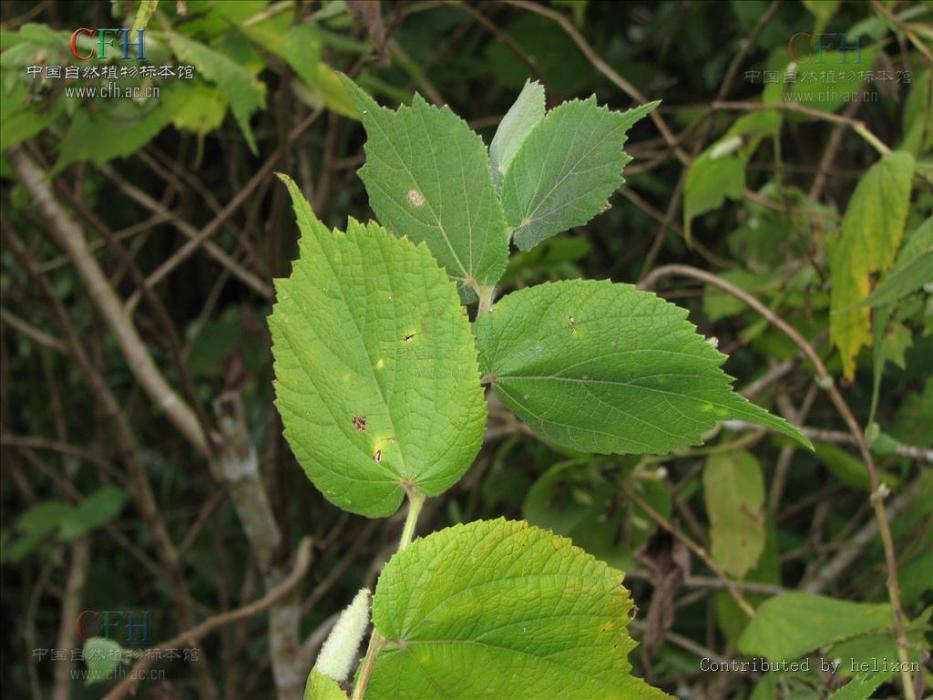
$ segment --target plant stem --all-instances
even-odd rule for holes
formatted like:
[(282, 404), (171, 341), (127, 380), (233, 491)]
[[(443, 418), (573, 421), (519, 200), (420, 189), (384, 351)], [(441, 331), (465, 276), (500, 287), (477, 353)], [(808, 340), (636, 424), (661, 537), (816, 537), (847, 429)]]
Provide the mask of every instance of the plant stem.
[(476, 287), (478, 301), (477, 318), (492, 308), (494, 300), (494, 285)]
[[(365, 696), (366, 690), (372, 674), (377, 656), (387, 641), (385, 637), (374, 627), (361, 668), (360, 674), (352, 693), (352, 700), (362, 700)], [(413, 539), (419, 515), (426, 499), (425, 495), (412, 486), (406, 488), (409, 504), (408, 511), (398, 546), (398, 551), (402, 550), (410, 544)]]

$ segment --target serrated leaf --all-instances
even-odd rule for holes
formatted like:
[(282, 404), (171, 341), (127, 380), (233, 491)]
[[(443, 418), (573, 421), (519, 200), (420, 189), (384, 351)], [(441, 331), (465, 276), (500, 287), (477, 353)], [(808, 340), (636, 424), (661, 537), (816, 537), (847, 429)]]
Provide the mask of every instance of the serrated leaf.
[(466, 315), (453, 286), (425, 246), (394, 237), (376, 224), (363, 225), (351, 219), (346, 234), (328, 229), (316, 219), (294, 182), (283, 176), (292, 198), (301, 233), (300, 254), (289, 278), (276, 280), (277, 301), (269, 321), (273, 342), (277, 403), (292, 450), (309, 477), (330, 501), (347, 510), (372, 517), (388, 516), (398, 508), (405, 486), (415, 486), (427, 495), (438, 495), (459, 479), (480, 447), (485, 420), (485, 403), (478, 379), (475, 348)]
[(493, 185), (488, 158), (482, 139), (447, 107), (439, 108), (430, 105), (416, 94), (411, 106), (402, 105), (396, 112), (382, 107), (347, 77), (342, 76), (343, 83), (358, 107), (367, 134), (366, 163), (358, 172), (368, 192), (371, 207), (381, 222), (397, 235), (404, 235), (417, 242), (425, 242), (449, 275), (463, 285), (474, 289), (495, 284), (505, 270), (508, 250), (508, 241), (503, 214)]
[(303, 696), (303, 700), (347, 700), (347, 695), (342, 689), (336, 681), (322, 674), (313, 668), (310, 673), (307, 680)]
[(169, 34), (169, 41), (174, 51), (180, 58), (193, 64), (200, 75), (220, 88), (230, 105), (235, 118), (251, 151), (256, 155), (257, 149), (249, 120), (252, 113), (264, 106), (265, 98), (263, 84), (252, 77), (244, 67), (225, 55), (201, 43), (178, 34)]
[(471, 700), (509, 698), (660, 698), (666, 696), (632, 675), (627, 656), (635, 645), (626, 629), (633, 603), (622, 584), (622, 574), (561, 538), (522, 522), (499, 520), (458, 525), (420, 539), (393, 556), (380, 577), (374, 600), (373, 618), (376, 629), (389, 641), (377, 658), (366, 698), (437, 697)]
[(890, 605), (883, 604), (856, 603), (808, 593), (790, 593), (770, 598), (759, 607), (740, 638), (739, 649), (743, 654), (764, 656), (770, 659), (794, 659), (818, 648), (848, 638), (894, 626)]
[(719, 367), (727, 359), (708, 343), (686, 319), (687, 311), (630, 285), (577, 280), (543, 284), (507, 295), (474, 323), (479, 348), (481, 370), (508, 406), (535, 431), (562, 447), (585, 452), (612, 453), (665, 453), (678, 447), (700, 443), (701, 436), (721, 420), (736, 418), (761, 424), (783, 433), (810, 447), (810, 443), (796, 428), (732, 392), (730, 378)]
[(840, 351), (844, 376), (850, 380), (854, 377), (856, 358), (861, 347), (871, 344), (871, 322), (869, 309), (859, 306), (871, 293), (871, 275), (889, 270), (893, 264), (907, 218), (914, 160), (909, 153), (898, 151), (887, 155), (869, 169), (860, 180), (850, 201), (842, 225), (842, 237), (830, 258), (831, 275), (830, 330), (831, 340)]
[(660, 102), (652, 102), (621, 113), (597, 106), (595, 96), (585, 101), (568, 101), (552, 110), (534, 127), (514, 157), (502, 182), (501, 201), (513, 239), (521, 250), (528, 250), (552, 235), (586, 223), (604, 209), (611, 194), (623, 183), (622, 169), (631, 159), (622, 149), (631, 126), (654, 109)]
[(110, 680), (111, 675), (118, 667), (122, 659), (123, 651), (121, 645), (110, 639), (99, 637), (93, 637), (86, 640), (83, 647), (83, 658), (88, 671), (86, 682), (87, 686), (94, 683)]
[(704, 498), (710, 522), (711, 553), (713, 558), (726, 572), (741, 578), (756, 565), (764, 549), (767, 534), (764, 511), (764, 483), (760, 465), (755, 456), (743, 450), (711, 455), (704, 466), (703, 477)]
[(490, 145), (489, 152), (493, 179), (496, 187), (500, 187), (503, 178), (519, 149), (533, 129), (544, 117), (546, 108), (544, 87), (538, 82), (528, 80), (524, 85), (518, 97), (503, 118)]

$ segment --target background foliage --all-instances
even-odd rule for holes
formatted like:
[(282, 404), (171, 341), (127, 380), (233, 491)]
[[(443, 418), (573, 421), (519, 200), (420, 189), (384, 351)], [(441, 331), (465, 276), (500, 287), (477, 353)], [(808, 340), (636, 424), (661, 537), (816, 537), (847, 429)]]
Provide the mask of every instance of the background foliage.
[[(3, 676), (9, 697), (93, 697), (126, 684), (84, 685), (70, 676), (80, 611), (149, 611), (151, 640), (114, 635), (131, 663), (146, 646), (199, 647), (200, 659), (154, 659), (142, 697), (295, 697), (334, 617), (362, 585), (371, 586), (398, 538), (401, 519), (369, 520), (336, 510), (309, 483), (286, 446), (275, 406), (266, 318), (273, 302), (272, 279), (288, 274), (298, 235), (288, 197), (274, 172), (291, 173), (325, 224), (373, 217), (360, 178), (364, 139), (354, 102), (336, 73), (347, 72), (382, 104), (409, 103), (416, 92), (464, 117), (488, 141), (529, 76), (545, 85), (549, 106), (592, 95), (615, 110), (662, 99), (661, 107), (633, 127), (624, 150), (633, 156), (610, 209), (586, 225), (511, 256), (502, 290), (579, 277), (647, 284), (689, 311), (689, 318), (730, 357), (725, 368), (745, 395), (806, 429), (815, 453), (739, 421), (723, 425), (701, 446), (663, 457), (607, 457), (568, 452), (533, 437), (494, 401), (481, 455), (462, 483), (424, 507), (423, 530), (503, 515), (552, 529), (626, 572), (637, 607), (635, 671), (669, 692), (692, 697), (825, 697), (848, 681), (851, 697), (904, 695), (892, 670), (853, 674), (850, 662), (897, 661), (885, 556), (872, 499), (887, 506), (905, 630), (919, 697), (933, 688), (928, 664), (933, 463), (931, 149), (931, 11), (925, 2), (574, 2), (530, 3), (189, 1), (183, 2), (3, 2), (2, 7), (2, 434), (2, 538)], [(192, 66), (192, 79), (139, 77), (126, 84), (160, 87), (159, 98), (104, 100), (68, 96), (65, 88), (106, 86), (107, 78), (33, 79), (29, 66), (70, 65), (69, 37), (77, 27), (135, 26), (146, 26), (147, 64)], [(811, 658), (809, 670), (704, 673), (701, 659)], [(855, 429), (842, 418), (822, 371), (774, 321), (780, 318), (815, 351), (856, 420)], [(791, 81), (789, 43), (798, 32), (835, 36), (819, 55), (806, 47)], [(192, 642), (163, 643), (204, 620), (209, 626)], [(34, 655), (41, 649), (69, 649), (68, 661)], [(844, 659), (837, 674), (822, 671), (818, 659)], [(866, 455), (876, 462), (881, 489), (866, 471)]]

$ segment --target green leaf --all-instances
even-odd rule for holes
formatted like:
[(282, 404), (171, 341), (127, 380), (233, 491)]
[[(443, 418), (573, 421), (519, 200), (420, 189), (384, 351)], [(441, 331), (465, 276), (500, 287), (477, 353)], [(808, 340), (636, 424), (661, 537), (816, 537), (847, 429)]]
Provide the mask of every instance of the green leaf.
[(265, 96), (263, 83), (253, 78), (245, 68), (227, 56), (201, 43), (177, 34), (169, 34), (169, 41), (179, 58), (192, 63), (200, 75), (217, 85), (224, 94), (251, 151), (256, 155), (257, 149), (249, 121), (251, 113), (264, 106)]
[(728, 198), (735, 200), (741, 199), (745, 188), (745, 160), (733, 154), (716, 159), (711, 158), (711, 151), (708, 149), (693, 161), (689, 166), (685, 182), (684, 207), (684, 222), (686, 235), (691, 235), (691, 223), (694, 218), (706, 212), (718, 210)]
[(51, 533), (58, 529), (62, 522), (74, 510), (67, 502), (57, 499), (48, 499), (37, 503), (26, 510), (16, 521), (16, 529), (21, 535), (16, 537), (9, 542), (5, 542), (0, 552), (0, 561), (16, 563), (36, 550)]
[(503, 118), (498, 127), (489, 149), (493, 180), (498, 189), (502, 180), (519, 149), (533, 129), (545, 116), (545, 88), (539, 83), (534, 81), (527, 81), (515, 102)]
[(123, 653), (121, 645), (110, 639), (99, 637), (93, 637), (86, 640), (83, 647), (83, 658), (88, 670), (88, 675), (86, 681), (87, 685), (107, 681), (120, 664)]
[[(833, 445), (817, 442), (814, 447), (816, 455), (835, 477), (845, 484), (870, 493), (870, 485), (865, 465), (861, 460), (851, 455), (847, 452)], [(900, 485), (901, 481), (897, 475), (879, 471), (879, 480), (891, 487), (896, 487)]]
[(321, 42), (316, 26), (312, 24), (300, 24), (291, 27), (286, 34), (283, 50), (286, 61), (302, 80), (311, 85), (316, 83), (316, 70), (321, 54)]
[(743, 198), (746, 184), (745, 171), (749, 159), (765, 137), (778, 135), (782, 119), (776, 111), (764, 110), (742, 116), (733, 124), (723, 137), (701, 153), (689, 166), (685, 182), (684, 195), (684, 224), (686, 236), (691, 237), (691, 221), (701, 214), (719, 209), (727, 198), (738, 200)]
[(885, 604), (856, 603), (808, 593), (790, 593), (771, 598), (760, 606), (739, 640), (739, 649), (743, 654), (764, 656), (770, 659), (794, 659), (825, 645), (848, 638), (887, 628), (894, 624), (890, 606)]
[(0, 151), (4, 151), (39, 133), (61, 116), (64, 110), (60, 100), (38, 108), (32, 103), (24, 82), (18, 81), (13, 85), (9, 94), (3, 94), (3, 98), (0, 102)]
[(933, 127), (929, 115), (929, 108), (931, 96), (931, 79), (930, 68), (913, 72), (913, 83), (904, 105), (903, 114), (903, 131), (904, 137), (899, 149), (908, 151), (916, 156), (933, 148)]
[(23, 513), (16, 522), (17, 529), (24, 533), (43, 537), (58, 529), (61, 523), (74, 509), (67, 502), (56, 499), (49, 499), (35, 504)]
[(764, 510), (764, 484), (760, 465), (755, 456), (743, 450), (711, 455), (705, 465), (703, 473), (704, 498), (710, 522), (711, 553), (713, 558), (725, 571), (741, 578), (756, 565), (765, 547), (766, 529)]
[(342, 689), (336, 681), (318, 672), (316, 669), (312, 668), (307, 680), (303, 696), (303, 700), (347, 700), (347, 695)]
[(719, 368), (726, 358), (704, 339), (686, 319), (687, 311), (630, 285), (578, 280), (543, 284), (507, 295), (474, 323), (480, 354), (480, 368), (506, 404), (539, 434), (563, 447), (584, 452), (613, 453), (665, 453), (677, 447), (694, 444), (721, 419), (736, 418), (762, 424), (790, 436), (809, 447), (809, 442), (796, 428), (732, 392), (729, 377)]
[[(781, 579), (779, 552), (779, 534), (772, 520), (765, 525), (767, 530), (764, 549), (755, 566), (741, 578), (745, 581), (780, 585)], [(749, 621), (749, 617), (725, 590), (716, 591), (714, 598), (717, 622), (728, 643), (734, 647)], [(746, 592), (745, 599), (755, 609), (770, 596)]]
[[(832, 112), (860, 98), (860, 91), (871, 89), (863, 86), (864, 80), (862, 73), (870, 70), (881, 45), (862, 46), (857, 52), (854, 48), (856, 40), (850, 37), (846, 39), (854, 49), (846, 51), (829, 51), (807, 46), (805, 41), (795, 42), (794, 48), (801, 61), (790, 71), (796, 76), (786, 91), (785, 71), (781, 72), (779, 83), (768, 85), (772, 90), (766, 90), (764, 98), (765, 102), (794, 102), (811, 109)], [(795, 113), (792, 118), (796, 120), (813, 120), (817, 117)], [(818, 42), (814, 36), (813, 43)]]
[(635, 645), (626, 629), (633, 605), (622, 583), (623, 573), (603, 564), (565, 539), (524, 523), (499, 519), (454, 526), (414, 542), (391, 559), (379, 579), (373, 606), (374, 627), (389, 641), (377, 658), (366, 698), (434, 697), (474, 699), (487, 698), (658, 698), (666, 696), (632, 675), (628, 655)]
[(100, 527), (110, 522), (119, 515), (128, 498), (127, 492), (121, 488), (114, 486), (107, 486), (100, 489), (84, 500), (80, 505), (69, 512), (63, 519), (60, 525), (59, 532), (60, 539), (67, 541), (73, 540), (90, 530)]
[(99, 164), (103, 164), (115, 158), (122, 158), (134, 153), (147, 143), (169, 124), (173, 116), (172, 109), (175, 104), (168, 96), (176, 89), (184, 89), (174, 86), (162, 92), (163, 98), (154, 104), (150, 101), (140, 104), (124, 99), (96, 112), (81, 109), (76, 112), (60, 145), (60, 153), (53, 170), (58, 173), (66, 166), (76, 161), (87, 160)]
[(415, 486), (427, 495), (438, 495), (459, 479), (480, 447), (485, 420), (485, 403), (478, 377), (476, 351), (465, 312), (454, 288), (425, 246), (392, 236), (376, 224), (363, 225), (351, 219), (347, 234), (328, 230), (316, 219), (294, 182), (282, 176), (289, 190), (301, 232), (300, 255), (290, 277), (276, 281), (277, 302), (269, 320), (275, 365), (277, 405), (283, 419), (285, 434), (301, 466), (326, 497), (341, 508), (372, 517), (387, 516), (397, 509), (406, 486)]
[(897, 259), (896, 263), (869, 296), (864, 300), (863, 305), (877, 307), (895, 303), (907, 295), (921, 288), (926, 284), (933, 282), (933, 216), (925, 220), (907, 240)]
[(836, 13), (840, 4), (840, 0), (803, 0), (803, 4), (811, 13), (815, 18), (814, 32), (818, 34), (822, 32), (825, 27)]
[(411, 106), (402, 106), (395, 112), (380, 106), (351, 80), (343, 76), (343, 83), (355, 101), (367, 133), (366, 163), (359, 173), (366, 186), (372, 208), (382, 223), (395, 233), (426, 244), (451, 277), (473, 290), (495, 284), (505, 270), (508, 250), (508, 240), (502, 210), (495, 193), (487, 153), (481, 138), (447, 107), (435, 108), (416, 95)]
[(895, 672), (891, 671), (882, 672), (878, 671), (871, 671), (854, 676), (848, 683), (837, 690), (830, 695), (828, 700), (868, 700), (879, 687), (893, 676)]
[(898, 151), (885, 156), (861, 178), (849, 203), (842, 225), (842, 237), (830, 258), (831, 284), (830, 336), (833, 343), (839, 349), (845, 378), (850, 380), (854, 377), (856, 358), (860, 349), (871, 342), (871, 322), (869, 310), (859, 305), (871, 293), (871, 275), (887, 271), (893, 263), (900, 243), (908, 212), (914, 160), (909, 153)]
[(227, 102), (220, 90), (203, 83), (196, 82), (188, 83), (179, 82), (172, 94), (173, 108), (171, 112), (171, 122), (176, 129), (190, 131), (199, 135), (204, 135), (216, 129), (221, 125), (227, 110)]
[(622, 169), (632, 159), (622, 151), (630, 127), (653, 110), (660, 103), (652, 102), (624, 112), (618, 112), (597, 106), (595, 96), (585, 101), (569, 101), (550, 111), (531, 131), (512, 160), (502, 182), (501, 201), (514, 240), (521, 250), (529, 250), (546, 238), (576, 226), (583, 225), (606, 208), (609, 197), (623, 182)]

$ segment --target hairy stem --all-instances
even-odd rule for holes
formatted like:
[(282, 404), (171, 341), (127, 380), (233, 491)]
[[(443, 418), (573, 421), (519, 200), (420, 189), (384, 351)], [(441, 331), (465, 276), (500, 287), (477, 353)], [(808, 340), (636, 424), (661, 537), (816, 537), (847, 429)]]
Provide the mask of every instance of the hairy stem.
[[(365, 696), (366, 690), (372, 674), (377, 656), (387, 641), (385, 637), (374, 628), (368, 645), (366, 654), (362, 662), (359, 677), (353, 690), (352, 700), (362, 700)], [(413, 487), (406, 487), (409, 503), (408, 511), (400, 539), (398, 549), (400, 551), (409, 545), (413, 539), (419, 515), (426, 499), (425, 495)]]

